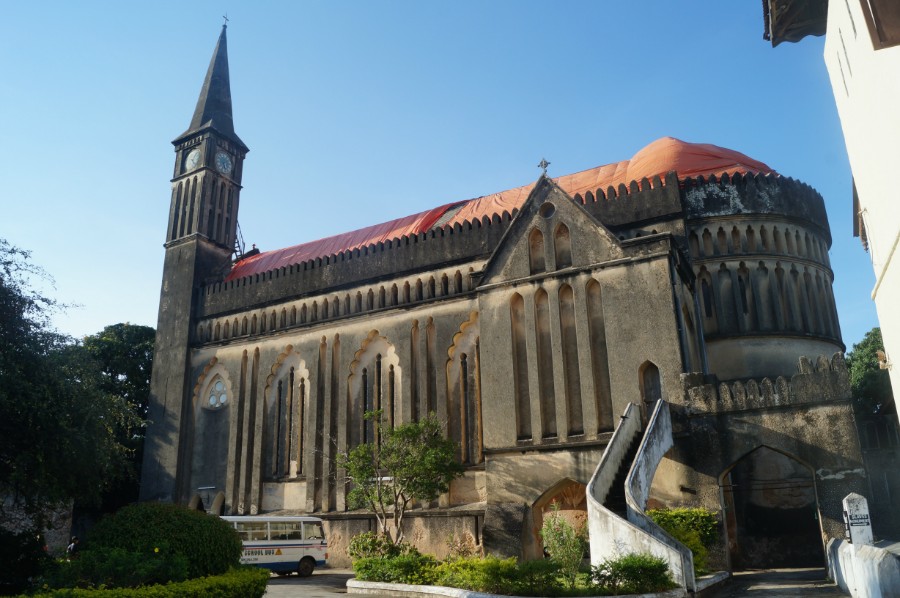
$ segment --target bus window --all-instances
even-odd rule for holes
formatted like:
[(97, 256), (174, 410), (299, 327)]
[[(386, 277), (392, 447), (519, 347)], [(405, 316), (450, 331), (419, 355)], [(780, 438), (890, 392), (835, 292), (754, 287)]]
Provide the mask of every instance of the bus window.
[(266, 522), (236, 522), (236, 528), (243, 542), (254, 541), (264, 541), (268, 540)]
[(302, 540), (301, 527), (301, 522), (290, 521), (288, 522), (269, 522), (270, 528), (271, 540), (275, 541), (280, 540)]
[(321, 522), (303, 522), (303, 526), (304, 538), (308, 540), (324, 540), (325, 536)]

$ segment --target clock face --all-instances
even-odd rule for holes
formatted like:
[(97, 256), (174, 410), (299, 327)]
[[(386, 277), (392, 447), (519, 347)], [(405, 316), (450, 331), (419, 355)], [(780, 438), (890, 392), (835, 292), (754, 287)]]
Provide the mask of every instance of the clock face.
[(188, 171), (195, 169), (199, 165), (200, 161), (200, 149), (194, 149), (189, 152), (185, 161), (185, 170)]
[(215, 160), (215, 164), (220, 173), (226, 174), (230, 173), (233, 167), (232, 159), (230, 155), (221, 151), (216, 154)]

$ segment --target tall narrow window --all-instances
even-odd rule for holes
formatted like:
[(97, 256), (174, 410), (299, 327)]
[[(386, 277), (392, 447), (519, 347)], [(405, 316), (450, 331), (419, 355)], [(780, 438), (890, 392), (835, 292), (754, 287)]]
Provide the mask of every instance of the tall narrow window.
[(598, 424), (598, 432), (611, 431), (614, 426), (614, 421), (611, 396), (611, 390), (604, 316), (602, 302), (601, 285), (592, 279), (587, 286), (588, 318), (591, 355), (591, 359)]
[(568, 285), (563, 285), (559, 291), (560, 315), (560, 326), (562, 337), (563, 360), (569, 435), (580, 435), (584, 433), (583, 414), (581, 396), (575, 316), (574, 294), (572, 288)]
[(281, 469), (281, 463), (282, 437), (281, 433), (282, 429), (281, 423), (283, 396), (283, 383), (279, 379), (277, 386), (276, 402), (274, 408), (274, 430), (275, 448), (273, 456), (272, 471), (273, 476), (278, 476)]
[(295, 441), (294, 437), (295, 433), (294, 396), (294, 378), (295, 372), (292, 366), (289, 372), (285, 410), (285, 415), (286, 425), (284, 446), (285, 456), (281, 473), (291, 475), (291, 457), (293, 456), (295, 448)]
[(535, 295), (535, 318), (537, 342), (538, 372), (542, 427), (542, 438), (557, 437), (556, 406), (556, 399), (553, 376), (553, 355), (551, 342), (549, 304), (548, 294), (543, 289), (539, 289)]
[[(365, 414), (372, 410), (370, 402), (370, 393), (368, 381), (368, 373), (367, 368), (362, 369), (361, 382), (362, 406), (362, 415), (365, 419)], [(371, 421), (363, 419), (362, 436), (362, 444), (368, 443), (371, 436), (370, 429), (371, 425)]]
[(298, 445), (296, 453), (298, 465), (298, 474), (304, 474), (304, 445), (305, 423), (305, 417), (307, 409), (307, 400), (305, 379), (301, 378), (299, 384), (299, 401), (297, 433)]
[(543, 235), (540, 230), (536, 228), (531, 231), (529, 238), (529, 257), (530, 273), (534, 274), (546, 271)]
[(660, 373), (658, 368), (654, 363), (647, 361), (642, 367), (640, 373), (640, 380), (641, 394), (644, 405), (645, 416), (648, 420), (652, 412), (656, 402), (662, 398), (662, 390)]
[(411, 330), (410, 337), (410, 345), (412, 349), (410, 355), (410, 395), (411, 399), (410, 412), (411, 420), (416, 423), (419, 419), (419, 403), (420, 399), (419, 388), (419, 332), (418, 321), (414, 320)]
[(170, 234), (170, 240), (174, 240), (178, 235), (180, 220), (181, 201), (182, 201), (181, 195), (182, 191), (182, 183), (179, 183), (176, 192), (176, 196), (175, 207), (173, 213), (173, 217), (172, 228)]
[(459, 415), (460, 419), (460, 428), (461, 436), (460, 441), (462, 453), (462, 461), (467, 464), (471, 462), (471, 452), (469, 444), (469, 424), (468, 420), (469, 402), (468, 366), (467, 361), (467, 356), (464, 352), (460, 357), (460, 411)]
[(395, 373), (394, 366), (390, 364), (388, 374), (387, 403), (386, 407), (388, 424), (390, 428), (393, 428), (395, 424)]
[(554, 239), (555, 256), (557, 269), (566, 268), (572, 266), (571, 241), (568, 227), (564, 224), (560, 223), (555, 232)]
[(374, 386), (374, 409), (377, 410), (382, 409), (383, 404), (382, 399), (382, 357), (379, 353), (376, 357), (375, 375)]
[(532, 439), (530, 397), (529, 392), (525, 321), (525, 311), (523, 298), (518, 294), (513, 294), (510, 305), (511, 335), (513, 362), (513, 378), (517, 435), (517, 439), (521, 440)]
[(425, 399), (428, 413), (437, 412), (437, 378), (435, 369), (437, 360), (437, 350), (435, 326), (432, 318), (429, 318), (426, 327), (426, 361), (425, 366), (426, 388), (426, 395)]
[(701, 281), (701, 292), (704, 308), (704, 313), (706, 318), (711, 318), (713, 314), (713, 301), (711, 289), (708, 281), (704, 277)]

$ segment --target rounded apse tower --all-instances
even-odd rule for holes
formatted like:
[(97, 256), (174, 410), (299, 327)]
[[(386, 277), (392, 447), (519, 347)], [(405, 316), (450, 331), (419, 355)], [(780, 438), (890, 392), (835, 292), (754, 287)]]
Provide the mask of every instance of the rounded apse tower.
[(823, 198), (808, 185), (779, 175), (762, 163), (754, 172), (682, 180), (689, 253), (692, 259), (710, 371), (722, 379), (796, 374), (799, 356), (829, 355), (844, 350), (832, 289), (833, 277), (828, 255), (831, 239)]

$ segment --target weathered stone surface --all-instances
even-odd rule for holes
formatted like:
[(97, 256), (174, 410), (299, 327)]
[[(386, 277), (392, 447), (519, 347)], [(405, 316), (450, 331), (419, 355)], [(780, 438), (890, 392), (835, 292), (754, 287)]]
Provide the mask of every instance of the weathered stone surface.
[(483, 542), (485, 553), (501, 557), (519, 556), (526, 515), (528, 509), (524, 504), (504, 503), (488, 505), (485, 510), (484, 529), (484, 538)]
[[(835, 500), (864, 485), (859, 445), (849, 407), (849, 383), (833, 301), (827, 253), (830, 235), (821, 197), (806, 185), (780, 176), (737, 172), (694, 179), (670, 172), (570, 196), (563, 183), (542, 176), (515, 207), (450, 225), (440, 218), (428, 231), (375, 242), (228, 280), (246, 147), (231, 129), (193, 128), (176, 142), (176, 158), (158, 326), (142, 498), (200, 504), (237, 515), (285, 510), (323, 514), (332, 529), (332, 559), (339, 559), (351, 535), (371, 526), (369, 518), (346, 514), (348, 484), (339, 457), (375, 435), (363, 412), (381, 408), (389, 425), (414, 421), (434, 411), (458, 446), (467, 473), (447, 493), (409, 521), (408, 537), (439, 553), (445, 531), (484, 536), (485, 548), (499, 554), (539, 557), (539, 510), (589, 480), (626, 405), (637, 404), (634, 417), (643, 419), (659, 397), (670, 401), (676, 443), (654, 480), (654, 500), (671, 505), (705, 505), (722, 512), (720, 484), (737, 461), (761, 447), (792, 457), (814, 473), (824, 534), (837, 535)], [(226, 174), (215, 169), (214, 154), (229, 152), (235, 169)], [(200, 148), (204, 168), (186, 169), (188, 153)]]

